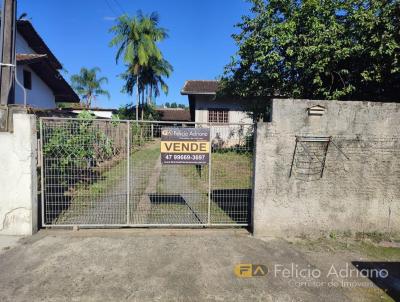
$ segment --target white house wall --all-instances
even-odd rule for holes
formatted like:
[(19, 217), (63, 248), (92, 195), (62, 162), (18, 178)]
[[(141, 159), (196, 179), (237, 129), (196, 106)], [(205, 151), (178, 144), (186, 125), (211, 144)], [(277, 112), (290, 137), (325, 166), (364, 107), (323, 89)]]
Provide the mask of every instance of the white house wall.
[(252, 131), (252, 125), (241, 126), (232, 124), (252, 123), (252, 120), (242, 108), (242, 104), (238, 101), (232, 100), (215, 100), (215, 97), (211, 95), (196, 95), (195, 110), (195, 121), (201, 123), (208, 123), (208, 113), (209, 109), (225, 109), (229, 110), (228, 117), (229, 124), (219, 124), (212, 127), (210, 134), (214, 144), (222, 140), (223, 142), (223, 146), (228, 147), (244, 143), (243, 138)]
[(31, 49), (28, 44), (22, 36), (17, 32), (16, 37), (16, 53), (23, 54), (35, 54), (36, 52)]
[[(93, 114), (97, 117), (102, 118), (106, 118), (111, 119), (112, 117), (113, 112), (111, 110), (109, 111), (90, 110), (89, 110), (89, 112)], [(74, 110), (71, 112), (79, 114), (84, 110)]]
[[(23, 69), (30, 71), (32, 74), (32, 89), (30, 90), (26, 89), (27, 95), (27, 104), (33, 107), (45, 109), (51, 109), (56, 108), (55, 97), (52, 91), (29, 67), (25, 66), (17, 66), (17, 78), (19, 82), (23, 85)], [(24, 104), (24, 96), (23, 89), (16, 83), (15, 95), (17, 104)]]
[[(23, 70), (26, 69), (32, 73), (32, 89), (30, 90), (27, 89), (27, 104), (33, 107), (45, 109), (51, 109), (56, 108), (55, 97), (52, 90), (27, 66), (17, 66), (17, 78), (19, 82), (23, 85)], [(23, 37), (17, 32), (16, 37), (16, 52), (22, 54), (35, 54), (36, 52), (31, 48)], [(17, 83), (16, 86), (15, 93), (16, 101), (15, 99), (16, 104), (24, 104), (24, 95), (23, 90)]]
[(229, 123), (250, 123), (253, 121), (249, 118), (247, 114), (243, 109), (241, 104), (239, 101), (229, 100), (215, 100), (213, 95), (196, 95), (195, 110), (195, 122), (208, 122), (208, 109), (229, 109)]

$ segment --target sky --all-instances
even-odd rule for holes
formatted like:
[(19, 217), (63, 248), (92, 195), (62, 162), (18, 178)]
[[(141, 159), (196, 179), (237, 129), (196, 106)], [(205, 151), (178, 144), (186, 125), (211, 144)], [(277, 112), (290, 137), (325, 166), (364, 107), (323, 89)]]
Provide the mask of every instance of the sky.
[(186, 80), (193, 79), (213, 80), (222, 74), (224, 66), (229, 63), (231, 56), (236, 52), (236, 47), (231, 35), (239, 30), (233, 26), (240, 22), (241, 16), (249, 13), (250, 4), (244, 0), (70, 0), (66, 1), (40, 0), (18, 0), (18, 14), (27, 13), (35, 28), (68, 72), (64, 76), (68, 81), (70, 76), (79, 72), (81, 67), (100, 67), (102, 76), (106, 76), (110, 82), (105, 87), (110, 93), (112, 98), (100, 97), (95, 101), (94, 106), (106, 108), (116, 108), (132, 102), (134, 97), (120, 92), (124, 82), (117, 76), (124, 71), (123, 63), (116, 64), (115, 60), (116, 48), (110, 48), (108, 44), (112, 37), (108, 30), (115, 22), (115, 17), (125, 13), (133, 16), (140, 9), (146, 14), (156, 11), (160, 16), (160, 25), (168, 30), (169, 38), (158, 45), (164, 56), (174, 67), (174, 72), (167, 81), (169, 88), (168, 96), (161, 95), (157, 100), (157, 105), (172, 102), (187, 104), (187, 96), (180, 95), (180, 91)]

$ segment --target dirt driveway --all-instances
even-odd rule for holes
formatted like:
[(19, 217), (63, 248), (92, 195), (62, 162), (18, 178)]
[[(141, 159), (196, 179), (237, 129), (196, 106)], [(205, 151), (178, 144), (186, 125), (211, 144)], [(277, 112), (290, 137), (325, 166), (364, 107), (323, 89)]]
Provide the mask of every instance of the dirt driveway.
[[(21, 240), (17, 246), (3, 251), (0, 255), (0, 301), (289, 301), (391, 301), (384, 293), (365, 278), (353, 278), (346, 281), (362, 281), (367, 283), (354, 288), (336, 286), (304, 284), (305, 278), (298, 276), (287, 277), (283, 272), (285, 267), (293, 271), (293, 264), (300, 268), (320, 269), (325, 271), (333, 253), (313, 252), (300, 245), (281, 240), (262, 240), (251, 237), (243, 230), (157, 230), (139, 229), (137, 230), (118, 230), (42, 231), (32, 237)], [(268, 273), (264, 276), (244, 278), (236, 276), (234, 272), (235, 266), (240, 263), (261, 264), (268, 268)], [(346, 253), (334, 258), (338, 266), (343, 267), (350, 261), (365, 260), (362, 255), (355, 253)], [(324, 271), (318, 282), (329, 282), (331, 278), (326, 278)]]

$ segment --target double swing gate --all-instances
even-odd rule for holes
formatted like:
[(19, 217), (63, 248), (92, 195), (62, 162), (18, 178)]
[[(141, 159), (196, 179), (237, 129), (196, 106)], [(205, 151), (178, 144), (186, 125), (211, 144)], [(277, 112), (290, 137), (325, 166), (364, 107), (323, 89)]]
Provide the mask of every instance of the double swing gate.
[(170, 122), (56, 118), (41, 118), (39, 122), (41, 207), (42, 223), (43, 227), (54, 226), (64, 227), (74, 225), (85, 227), (164, 226), (248, 226), (252, 197), (253, 157), (253, 124), (219, 124)]

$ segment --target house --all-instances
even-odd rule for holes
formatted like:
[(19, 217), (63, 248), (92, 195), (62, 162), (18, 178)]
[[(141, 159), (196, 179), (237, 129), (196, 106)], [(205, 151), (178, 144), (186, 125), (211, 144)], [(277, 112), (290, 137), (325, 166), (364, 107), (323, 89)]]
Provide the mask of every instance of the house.
[(238, 99), (217, 96), (218, 85), (218, 81), (208, 80), (189, 80), (185, 82), (180, 94), (188, 96), (191, 120), (197, 123), (196, 126), (201, 126), (211, 122), (214, 125), (211, 129), (211, 138), (214, 145), (229, 147), (236, 145), (242, 145), (246, 142), (246, 138), (252, 133), (252, 120), (243, 107), (242, 101)]
[(208, 80), (187, 80), (185, 83), (181, 91), (181, 95), (187, 95), (189, 103), (191, 118), (192, 121), (200, 123), (233, 124), (231, 123), (252, 123), (251, 119), (247, 114), (242, 105), (241, 101), (229, 98), (218, 98), (216, 95), (218, 87), (218, 81)]
[(56, 102), (62, 102), (79, 103), (79, 97), (59, 72), (62, 68), (61, 64), (36, 31), (30, 21), (24, 20), (17, 20), (16, 46), (17, 80), (24, 88), (23, 90), (17, 82), (15, 86), (15, 104), (24, 104), (24, 89), (26, 92), (26, 104), (34, 108), (49, 109), (56, 109)]

